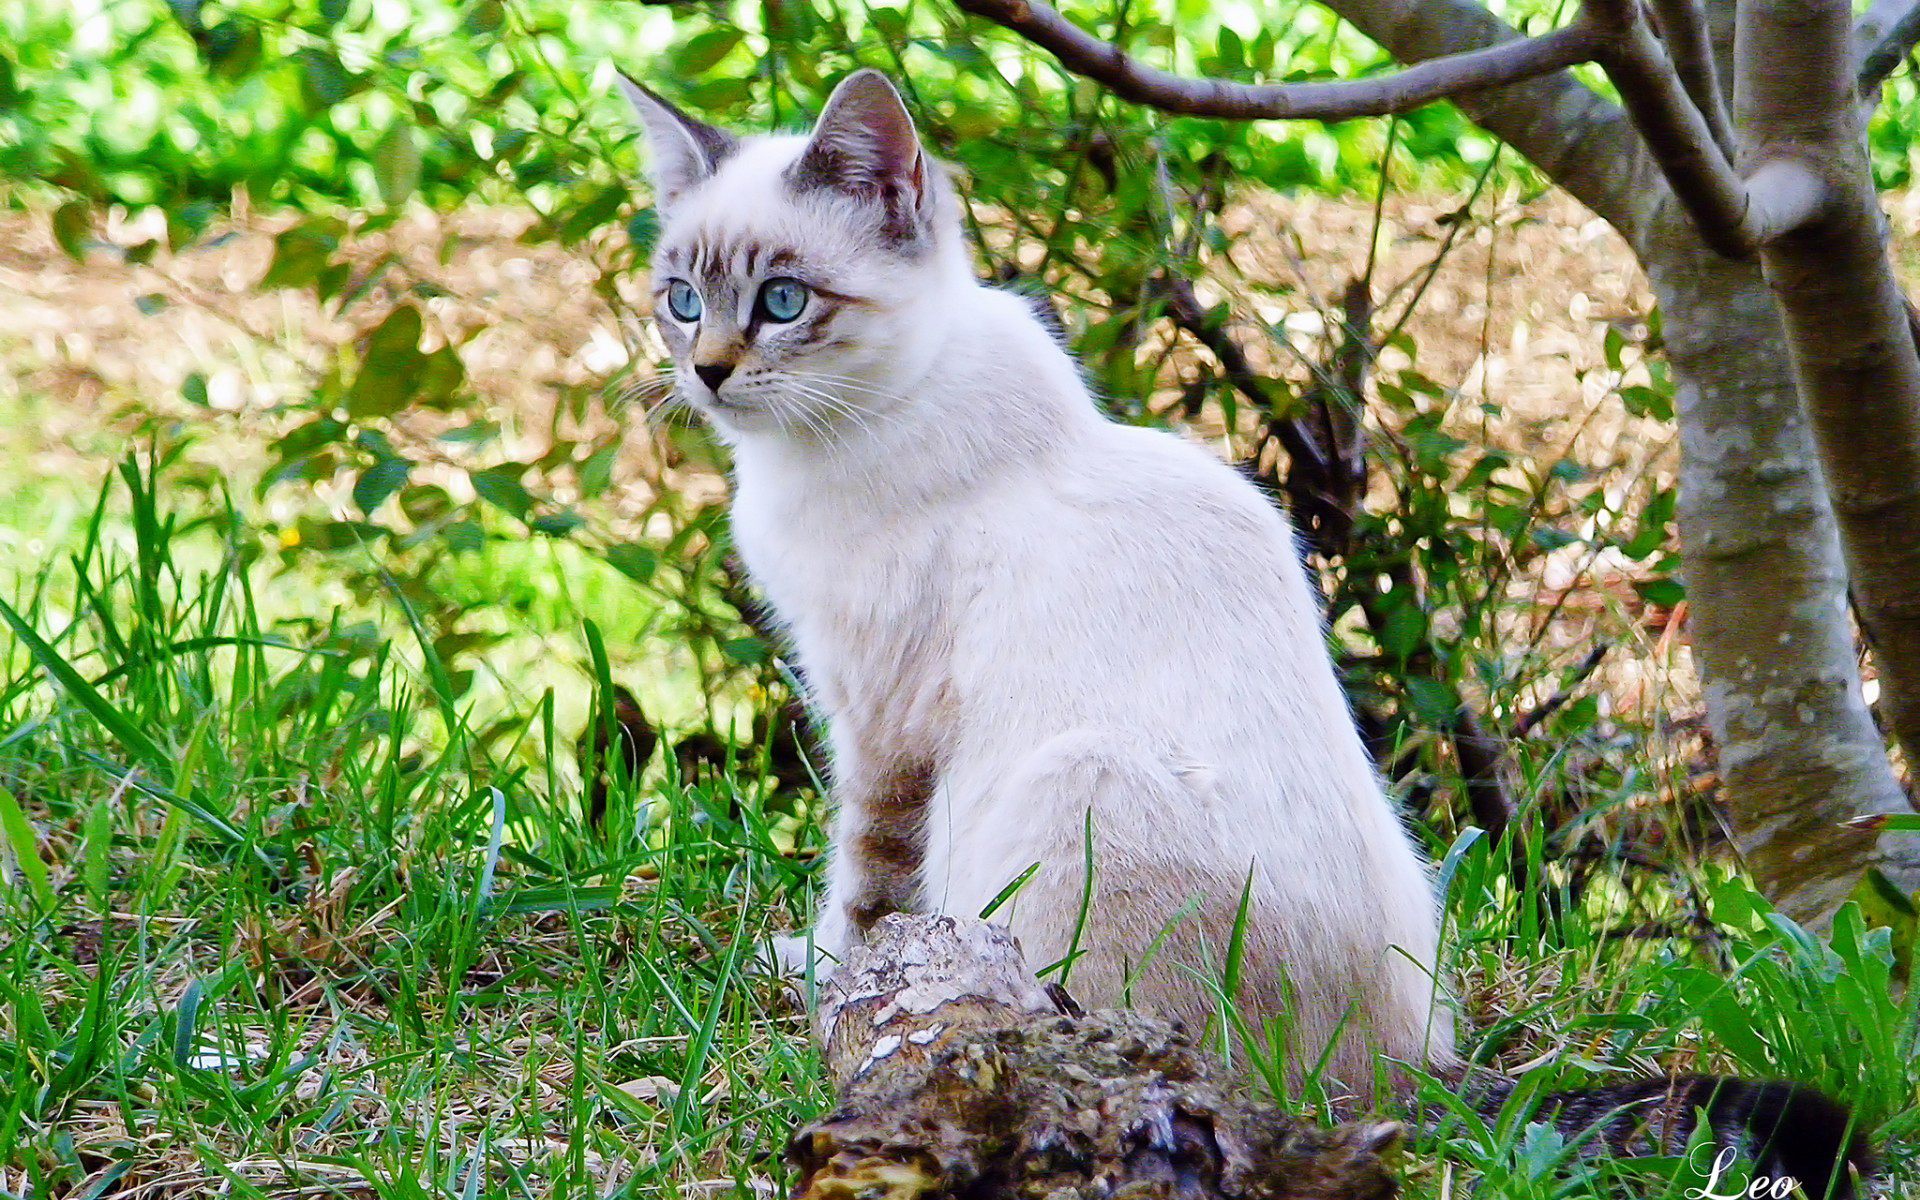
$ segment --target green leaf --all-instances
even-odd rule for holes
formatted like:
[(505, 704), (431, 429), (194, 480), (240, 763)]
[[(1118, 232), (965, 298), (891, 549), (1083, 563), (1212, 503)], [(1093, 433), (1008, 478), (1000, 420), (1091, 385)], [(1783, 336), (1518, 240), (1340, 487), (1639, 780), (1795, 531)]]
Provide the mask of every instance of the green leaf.
[(450, 411), (459, 408), (459, 392), (465, 381), (464, 365), (457, 352), (451, 345), (445, 345), (424, 356), (416, 386), (414, 401), (418, 406), (439, 411)]
[(260, 288), (299, 287), (310, 285), (328, 264), (332, 254), (338, 247), (343, 225), (335, 218), (315, 218), (285, 231), (276, 237), (274, 256), (268, 271), (259, 284)]
[(346, 99), (353, 89), (353, 79), (332, 51), (316, 47), (303, 47), (293, 56), (300, 73), (300, 89), (303, 102), (309, 112), (319, 113)]
[(1645, 385), (1630, 385), (1620, 388), (1619, 394), (1628, 412), (1636, 416), (1651, 416), (1664, 421), (1672, 420), (1675, 414), (1671, 396), (1664, 392)]
[(657, 211), (652, 207), (640, 209), (629, 219), (627, 230), (631, 242), (637, 254), (644, 259), (650, 257), (661, 227)]
[(579, 468), (579, 488), (585, 498), (594, 498), (604, 493), (611, 484), (613, 471), (622, 445), (617, 441), (611, 441), (592, 453)]
[(678, 74), (684, 79), (703, 75), (714, 67), (744, 39), (744, 31), (738, 28), (725, 27), (708, 30), (696, 35), (672, 54), (672, 60)]
[(231, 82), (241, 80), (257, 71), (264, 56), (264, 43), (259, 29), (252, 21), (237, 15), (230, 15), (219, 24), (208, 29), (198, 44), (215, 77)]
[(479, 0), (468, 11), (463, 22), (463, 28), (469, 35), (483, 35), (495, 33), (501, 28), (504, 22), (504, 6), (501, 0)]
[(1460, 698), (1451, 685), (1442, 680), (1424, 676), (1412, 676), (1404, 680), (1410, 703), (1415, 715), (1423, 724), (1439, 728), (1446, 728), (1452, 725), (1460, 707)]
[(390, 415), (402, 409), (413, 396), (426, 366), (427, 356), (418, 349), (423, 324), (418, 309), (409, 303), (398, 306), (386, 317), (369, 338), (367, 349), (347, 399), (348, 415), (357, 420)]
[(298, 535), (297, 544), (312, 549), (328, 552), (361, 548), (388, 536), (389, 532), (385, 527), (372, 522), (335, 520), (321, 521), (303, 517), (297, 524)]
[(477, 494), (484, 500), (517, 518), (524, 519), (532, 505), (532, 497), (519, 479), (525, 468), (523, 464), (513, 463), (491, 467), (470, 473), (470, 480)]
[(356, 481), (352, 490), (353, 500), (362, 513), (370, 517), (379, 506), (405, 483), (413, 464), (404, 458), (392, 457), (378, 461), (366, 469)]
[(560, 234), (563, 243), (574, 244), (610, 222), (631, 194), (625, 185), (615, 184), (603, 188), (573, 211), (562, 224)]
[(201, 33), (205, 28), (201, 11), (203, 6), (202, 0), (168, 0), (168, 6), (183, 28), (192, 33)]
[(755, 666), (764, 664), (771, 660), (771, 650), (763, 639), (751, 636), (724, 639), (720, 645), (722, 652), (730, 659), (743, 665)]
[(0, 835), (6, 842), (16, 871), (41, 912), (48, 912), (54, 907), (55, 897), (45, 862), (40, 857), (37, 835), (11, 792), (0, 786)]
[(177, 208), (169, 208), (166, 215), (168, 244), (169, 248), (176, 252), (199, 236), (206, 228), (216, 213), (211, 204), (203, 201), (197, 201)]
[(55, 212), (52, 218), (52, 231), (59, 246), (75, 263), (84, 263), (86, 252), (86, 244), (92, 229), (92, 205), (84, 199), (74, 199), (62, 204)]
[(657, 569), (659, 561), (658, 555), (649, 547), (628, 543), (609, 547), (603, 554), (607, 562), (625, 575), (641, 584), (648, 583)]
[(1377, 635), (1382, 648), (1395, 658), (1404, 659), (1415, 653), (1422, 643), (1426, 634), (1427, 622), (1425, 615), (1416, 604), (1404, 599), (1391, 607), (1382, 623)]
[(1686, 587), (1676, 579), (1668, 577), (1644, 581), (1636, 581), (1633, 585), (1635, 590), (1646, 603), (1666, 608), (1676, 607), (1686, 596)]
[(484, 548), (486, 541), (486, 536), (480, 525), (472, 521), (456, 521), (448, 524), (442, 531), (442, 537), (451, 551), (456, 554), (475, 553)]
[(390, 207), (398, 207), (418, 189), (422, 168), (422, 156), (410, 115), (403, 113), (396, 117), (373, 150), (372, 159), (376, 184), (383, 202)]
[(576, 513), (569, 511), (557, 513), (539, 515), (531, 523), (532, 531), (548, 536), (563, 537), (568, 535), (585, 524), (585, 519)]

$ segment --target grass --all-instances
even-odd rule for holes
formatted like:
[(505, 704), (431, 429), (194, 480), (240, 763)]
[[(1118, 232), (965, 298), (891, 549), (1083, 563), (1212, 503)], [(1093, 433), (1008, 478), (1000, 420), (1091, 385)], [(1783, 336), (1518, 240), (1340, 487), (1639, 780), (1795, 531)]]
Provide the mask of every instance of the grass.
[[(778, 1158), (790, 1129), (829, 1103), (802, 1018), (745, 961), (764, 938), (804, 917), (810, 872), (751, 769), (692, 786), (660, 768), (615, 786), (606, 833), (585, 827), (571, 756), (577, 727), (559, 723), (551, 689), (489, 738), (392, 596), (376, 622), (393, 637), (340, 636), (352, 613), (276, 625), (267, 594), (289, 582), (247, 554), (249, 517), (231, 505), (175, 511), (164, 459), (120, 463), (58, 556), (10, 585), (0, 680), (0, 1194), (16, 1197), (255, 1196), (493, 1197), (766, 1195), (787, 1186)], [(1469, 835), (1444, 854), (1450, 940), (1480, 1051), (1509, 1068), (1535, 1059), (1543, 1089), (1687, 1065), (1812, 1081), (1848, 1097), (1910, 1188), (1917, 1091), (1915, 1006), (1896, 974), (1889, 936), (1844, 915), (1829, 942), (1812, 938), (1767, 910), (1741, 879), (1707, 863), (1691, 874), (1714, 918), (1710, 941), (1611, 937), (1631, 902), (1618, 886), (1554, 920), (1514, 898), (1496, 849)], [(1450, 1196), (1476, 1176), (1483, 1196), (1591, 1196), (1620, 1186), (1513, 1105), (1497, 1123), (1466, 1117), (1405, 1161), (1411, 1195)], [(544, 638), (588, 640), (591, 613), (546, 606)], [(1680, 1196), (1683, 1184), (1631, 1177), (1634, 1194)]]
[[(560, 773), (576, 730), (558, 728), (550, 692), (507, 738), (475, 736), (472, 704), (453, 698), (429, 655), (403, 641), (291, 638), (260, 615), (270, 572), (243, 564), (244, 522), (232, 509), (187, 520), (159, 501), (166, 486), (131, 461), (117, 472), (63, 567), (20, 582), (1, 614), (13, 626), (0, 683), (0, 817), (7, 861), (0, 903), (0, 1190), (15, 1196), (205, 1195), (586, 1195), (764, 1189), (793, 1117), (825, 1103), (803, 1023), (740, 961), (804, 890), (806, 870), (779, 852), (767, 824), (728, 816), (754, 782), (615, 788), (609, 837), (582, 828), (577, 785)], [(211, 519), (226, 532), (216, 561), (200, 570)], [(109, 534), (118, 521), (134, 535), (124, 551)]]

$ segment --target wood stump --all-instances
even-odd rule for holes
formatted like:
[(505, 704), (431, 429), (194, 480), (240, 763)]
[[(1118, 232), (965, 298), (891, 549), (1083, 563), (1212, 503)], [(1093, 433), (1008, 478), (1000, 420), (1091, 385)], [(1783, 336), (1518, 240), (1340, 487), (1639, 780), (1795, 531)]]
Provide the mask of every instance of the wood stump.
[(840, 1101), (835, 1111), (795, 1132), (786, 1154), (799, 1173), (795, 1200), (1203, 1200), (1385, 1200), (1399, 1193), (1384, 1157), (1401, 1139), (1397, 1122), (1356, 1123), (1328, 1129), (1298, 1121), (1249, 1096), (1236, 1080), (1171, 1024), (1125, 1011), (1079, 1014), (1056, 988), (1051, 992), (1033, 977), (1010, 934), (983, 922), (946, 917), (893, 915), (884, 919), (823, 986), (814, 1021)]

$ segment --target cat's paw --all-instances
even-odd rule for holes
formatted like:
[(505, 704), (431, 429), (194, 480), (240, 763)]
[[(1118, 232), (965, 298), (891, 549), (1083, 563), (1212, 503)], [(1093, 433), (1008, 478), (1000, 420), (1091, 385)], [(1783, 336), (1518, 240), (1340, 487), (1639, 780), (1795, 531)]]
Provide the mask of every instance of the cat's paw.
[(838, 965), (838, 956), (818, 938), (817, 934), (801, 933), (794, 935), (776, 936), (762, 947), (762, 966), (771, 974), (790, 979), (800, 979), (810, 976), (817, 980), (825, 980)]

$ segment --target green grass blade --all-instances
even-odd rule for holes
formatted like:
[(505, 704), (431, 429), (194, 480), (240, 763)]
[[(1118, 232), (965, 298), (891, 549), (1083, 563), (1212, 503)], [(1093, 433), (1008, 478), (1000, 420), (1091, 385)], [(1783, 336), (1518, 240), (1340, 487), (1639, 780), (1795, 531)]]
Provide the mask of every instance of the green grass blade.
[(159, 777), (165, 778), (172, 759), (136, 725), (117, 709), (27, 622), (4, 601), (0, 601), (0, 619), (12, 627), (32, 656), (69, 696), (84, 708), (142, 765)]
[(176, 1009), (171, 1053), (174, 1065), (183, 1070), (193, 1069), (197, 1044), (198, 1017), (204, 994), (204, 980), (196, 977), (187, 986)]
[(987, 920), (1018, 893), (1021, 888), (1040, 870), (1042, 863), (1036, 860), (1023, 871), (1012, 881), (1000, 890), (978, 914), (979, 919)]
[(41, 860), (38, 849), (38, 839), (12, 792), (0, 786), (0, 834), (7, 843), (17, 872), (40, 912), (49, 912), (54, 908), (56, 900), (45, 863)]

